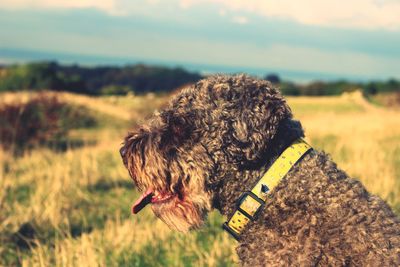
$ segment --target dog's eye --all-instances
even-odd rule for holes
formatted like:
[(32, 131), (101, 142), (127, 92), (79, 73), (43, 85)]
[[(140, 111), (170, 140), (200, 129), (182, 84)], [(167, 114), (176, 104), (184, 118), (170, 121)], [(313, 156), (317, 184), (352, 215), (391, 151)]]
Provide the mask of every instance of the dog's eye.
[(126, 148), (125, 147), (121, 147), (119, 151), (122, 158), (125, 156), (126, 152)]
[(125, 147), (121, 147), (119, 151), (122, 159), (123, 159), (123, 162), (126, 166), (127, 162), (127, 161), (125, 157), (127, 149)]

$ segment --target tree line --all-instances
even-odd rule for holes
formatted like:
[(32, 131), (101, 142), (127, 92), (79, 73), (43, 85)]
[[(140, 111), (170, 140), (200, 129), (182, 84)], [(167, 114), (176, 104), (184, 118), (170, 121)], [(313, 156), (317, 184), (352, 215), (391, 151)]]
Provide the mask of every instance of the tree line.
[(196, 73), (191, 73), (181, 68), (170, 68), (140, 64), (121, 67), (84, 67), (76, 65), (67, 66), (59, 64), (55, 62), (36, 62), (20, 65), (15, 65), (4, 67), (0, 70), (0, 91), (37, 90), (46, 89), (58, 91), (67, 91), (77, 93), (93, 95), (112, 94), (125, 94), (129, 92), (139, 93), (150, 92), (170, 91), (183, 85), (195, 82), (202, 77)]
[(307, 84), (302, 85), (287, 81), (282, 81), (277, 74), (270, 74), (265, 76), (265, 79), (270, 81), (274, 84), (278, 86), (284, 95), (301, 96), (299, 95), (312, 96), (335, 95), (339, 95), (345, 92), (349, 92), (358, 90), (363, 92), (366, 95), (372, 95), (380, 93), (393, 92), (395, 91), (400, 92), (400, 81), (394, 79), (390, 79), (386, 81), (371, 81), (366, 83), (356, 82), (351, 82), (344, 80), (332, 81), (328, 82), (320, 81), (314, 81)]
[[(0, 66), (0, 91), (39, 90), (45, 89), (57, 91), (67, 91), (77, 93), (92, 95), (124, 95), (130, 92), (138, 94), (149, 92), (168, 92), (185, 85), (193, 83), (204, 77), (200, 74), (188, 71), (182, 68), (170, 68), (159, 66), (151, 66), (143, 64), (130, 65), (121, 67), (104, 66), (100, 67), (86, 67), (75, 65), (61, 65), (56, 62), (35, 62), (26, 64), (6, 66)], [(302, 85), (287, 81), (282, 81), (278, 75), (274, 74), (269, 74), (263, 78), (278, 86), (285, 95), (307, 95), (311, 96), (328, 95), (337, 95), (347, 91), (361, 90), (366, 94), (374, 94), (383, 92), (400, 91), (400, 82), (394, 79), (390, 79), (386, 81), (373, 81), (366, 83), (359, 83), (342, 80), (329, 82), (317, 81)]]

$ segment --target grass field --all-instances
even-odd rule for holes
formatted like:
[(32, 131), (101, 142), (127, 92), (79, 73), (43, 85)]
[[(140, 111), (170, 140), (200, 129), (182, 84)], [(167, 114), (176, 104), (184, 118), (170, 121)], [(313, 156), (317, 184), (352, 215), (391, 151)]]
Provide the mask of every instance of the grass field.
[[(16, 158), (0, 149), (0, 266), (35, 266), (232, 266), (237, 260), (234, 250), (235, 242), (219, 228), (223, 218), (215, 212), (210, 215), (206, 226), (202, 230), (185, 235), (171, 231), (146, 208), (139, 216), (132, 216), (129, 211), (137, 194), (120, 159), (119, 148), (123, 137), (127, 131), (165, 103), (168, 98), (150, 94), (145, 96), (108, 97), (94, 98), (63, 93), (59, 96), (69, 102), (86, 106), (93, 111), (101, 122), (95, 129), (80, 129), (70, 133), (71, 138), (81, 138), (86, 145), (59, 153), (45, 148), (39, 148)], [(400, 110), (383, 108), (368, 103), (361, 95), (354, 94), (337, 97), (288, 98), (296, 118), (300, 119), (306, 131), (307, 139), (314, 147), (327, 151), (338, 164), (353, 177), (360, 179), (370, 191), (382, 197), (400, 214)], [(0, 95), (0, 102), (28, 98), (28, 93)]]

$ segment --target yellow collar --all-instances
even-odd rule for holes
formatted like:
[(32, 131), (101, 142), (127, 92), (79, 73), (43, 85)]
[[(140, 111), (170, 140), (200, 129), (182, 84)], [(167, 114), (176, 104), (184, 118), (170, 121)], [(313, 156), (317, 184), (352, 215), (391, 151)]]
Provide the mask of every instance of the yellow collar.
[(236, 240), (239, 240), (241, 232), (250, 221), (254, 221), (258, 214), (262, 209), (271, 191), (277, 186), (280, 181), (289, 171), (308, 151), (312, 149), (303, 139), (298, 139), (287, 148), (284, 151), (264, 174), (251, 191), (244, 192), (237, 201), (237, 208), (235, 212), (228, 221), (223, 224), (223, 229), (230, 233)]

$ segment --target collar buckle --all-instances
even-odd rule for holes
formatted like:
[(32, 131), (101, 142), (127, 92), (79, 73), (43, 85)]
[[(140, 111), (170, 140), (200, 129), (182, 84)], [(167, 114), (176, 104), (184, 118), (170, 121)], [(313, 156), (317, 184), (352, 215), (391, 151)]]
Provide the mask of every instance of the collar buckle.
[(265, 205), (265, 202), (250, 191), (247, 191), (242, 194), (239, 198), (236, 204), (237, 208), (237, 210), (247, 217), (252, 221), (256, 220), (260, 212)]
[(222, 225), (222, 228), (225, 230), (233, 237), (238, 241), (240, 240), (240, 233), (249, 222), (256, 220), (260, 212), (265, 206), (265, 202), (250, 191), (246, 191), (241, 195), (236, 203), (236, 209), (235, 213), (231, 216), (229, 220)]

